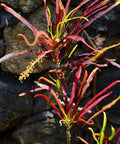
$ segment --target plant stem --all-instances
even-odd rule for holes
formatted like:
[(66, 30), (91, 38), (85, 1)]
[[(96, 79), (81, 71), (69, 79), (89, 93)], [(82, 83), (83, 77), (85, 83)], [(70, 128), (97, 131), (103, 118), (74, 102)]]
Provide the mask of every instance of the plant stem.
[(66, 134), (67, 140), (67, 144), (72, 144), (71, 141), (71, 136), (70, 129), (68, 128), (66, 128)]

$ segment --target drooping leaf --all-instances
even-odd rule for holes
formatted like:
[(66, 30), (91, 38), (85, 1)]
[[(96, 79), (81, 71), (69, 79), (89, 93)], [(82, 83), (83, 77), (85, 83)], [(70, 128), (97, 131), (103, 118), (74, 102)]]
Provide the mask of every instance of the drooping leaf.
[(30, 43), (26, 37), (27, 36), (25, 36), (22, 34), (18, 34), (18, 36), (21, 36), (25, 41), (28, 46), (34, 46), (38, 41), (39, 37), (41, 37), (43, 41), (44, 38), (44, 42), (49, 46), (52, 46), (53, 44), (52, 40), (51, 39), (48, 35), (46, 35), (48, 34), (43, 31), (38, 31), (36, 34), (35, 38), (33, 42), (34, 43)]
[(7, 54), (1, 58), (0, 59), (0, 63), (5, 61), (5, 60), (15, 57), (15, 56), (27, 53), (30, 53), (30, 51), (26, 50), (21, 50), (17, 51)]
[(40, 83), (36, 81), (35, 82), (38, 86), (47, 90), (53, 95), (56, 101), (57, 102), (60, 109), (63, 114), (65, 114), (65, 110), (64, 109), (58, 96), (52, 88), (51, 88), (47, 85)]
[(99, 142), (97, 138), (93, 129), (89, 127), (88, 129), (92, 132), (92, 135), (94, 139), (97, 143), (98, 144), (99, 144)]
[(37, 33), (37, 29), (32, 26), (29, 22), (18, 13), (13, 10), (13, 9), (2, 3), (1, 4), (1, 5), (5, 10), (13, 15), (18, 19), (21, 21), (30, 28), (33, 32), (35, 35)]
[(20, 93), (19, 95), (20, 97), (23, 96), (28, 95), (26, 94), (32, 93), (43, 90), (46, 90), (43, 88), (36, 88), (34, 89), (33, 89), (27, 92)]
[[(29, 27), (32, 31), (34, 34), (35, 36), (38, 32), (38, 30), (33, 26), (23, 17), (18, 13), (16, 12), (11, 8), (2, 3), (1, 4), (1, 5), (5, 10), (13, 15), (23, 23)], [(43, 49), (44, 50), (46, 51), (47, 50), (43, 44), (39, 39), (38, 41), (39, 43)], [(40, 38), (43, 38), (42, 40), (44, 41), (44, 39), (43, 37)]]
[(80, 41), (86, 45), (86, 46), (95, 51), (99, 51), (88, 44), (87, 43), (84, 38), (81, 37), (76, 35), (69, 35), (71, 36), (67, 36), (66, 39), (71, 39), (76, 41)]
[(54, 85), (55, 87), (56, 85), (56, 84), (50, 80), (45, 77), (40, 77), (38, 80), (39, 84), (41, 80), (43, 80), (49, 83), (50, 84)]
[(42, 94), (38, 94), (33, 97), (42, 97), (51, 104), (51, 105), (54, 109), (57, 114), (60, 118), (61, 119), (63, 119), (58, 109), (53, 103), (46, 95)]

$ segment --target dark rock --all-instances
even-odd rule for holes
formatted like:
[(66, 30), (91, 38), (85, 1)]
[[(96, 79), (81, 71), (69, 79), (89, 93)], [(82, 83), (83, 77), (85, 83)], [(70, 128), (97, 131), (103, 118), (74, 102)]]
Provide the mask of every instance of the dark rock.
[(119, 16), (120, 10), (120, 5), (114, 8), (114, 9), (110, 11), (100, 18), (98, 19), (93, 23), (89, 26), (89, 29), (94, 32), (95, 31), (101, 32), (103, 33), (107, 33), (109, 35), (114, 35), (112, 36), (120, 34), (120, 14)]
[[(46, 117), (46, 119), (42, 120), (37, 120), (33, 121), (33, 115), (31, 120), (31, 117), (29, 117), (20, 124), (16, 129), (13, 134), (13, 137), (21, 144), (34, 144), (38, 143), (43, 144), (61, 144), (62, 141), (62, 144), (66, 144), (66, 137), (65, 130), (59, 125), (58, 120), (59, 119), (55, 118)], [(28, 123), (31, 121), (32, 123)]]
[[(111, 83), (115, 81), (116, 80), (120, 80), (120, 69), (116, 68), (112, 66), (110, 68), (110, 66), (106, 68), (102, 70), (103, 71), (99, 73), (97, 81), (97, 90), (100, 91), (110, 84)], [(120, 105), (120, 101), (119, 101), (113, 106), (111, 106), (113, 107), (107, 110), (107, 114), (108, 120), (115, 124), (116, 124), (120, 125), (120, 111), (119, 107)], [(100, 104), (100, 106), (103, 106), (109, 103), (120, 95), (120, 83), (117, 84), (109, 90), (109, 92), (112, 91), (112, 92), (111, 96), (110, 96), (103, 100)]]
[(37, 8), (37, 7), (41, 5), (42, 1), (40, 0), (33, 0), (35, 1), (31, 0), (0, 0), (1, 3), (4, 3), (12, 7), (17, 9), (21, 9), (24, 13), (28, 13), (32, 11)]
[[(39, 97), (41, 98), (38, 97), (34, 99), (34, 108), (33, 112), (34, 114), (44, 111), (51, 109), (52, 107), (49, 103), (49, 102), (45, 100), (46, 99)], [(41, 91), (43, 92), (37, 92), (40, 93), (45, 94), (56, 106), (57, 104), (57, 103), (53, 95), (51, 94), (49, 94), (51, 93), (47, 91), (45, 92)]]
[(5, 49), (4, 45), (5, 45), (3, 40), (1, 38), (0, 40), (0, 57), (4, 55)]
[(24, 123), (26, 124), (35, 123), (33, 122), (44, 120), (48, 118), (53, 118), (54, 117), (54, 113), (53, 115), (52, 111), (44, 111), (42, 112), (41, 112), (36, 115), (34, 115), (29, 118), (30, 117), (26, 118), (26, 119)]
[(23, 118), (31, 114), (32, 110), (33, 100), (30, 95), (23, 97), (19, 97), (18, 94), (22, 92), (27, 91), (30, 89), (31, 89), (32, 84), (29, 80), (22, 84), (14, 77), (16, 76), (7, 73), (5, 74), (1, 74), (0, 77), (0, 132), (4, 131), (4, 130), (14, 126), (20, 122)]
[[(78, 0), (71, 0), (70, 2), (70, 6), (74, 7), (73, 6), (75, 7), (76, 6), (81, 2)], [(64, 4), (65, 6), (67, 1), (68, 0), (62, 0), (62, 1)]]
[(18, 143), (13, 137), (12, 139), (12, 134), (14, 129), (8, 129), (10, 130), (6, 130), (5, 132), (0, 133), (0, 144), (18, 144)]
[(4, 27), (13, 25), (17, 24), (18, 20), (11, 14), (7, 12), (0, 6), (0, 28), (4, 28)]

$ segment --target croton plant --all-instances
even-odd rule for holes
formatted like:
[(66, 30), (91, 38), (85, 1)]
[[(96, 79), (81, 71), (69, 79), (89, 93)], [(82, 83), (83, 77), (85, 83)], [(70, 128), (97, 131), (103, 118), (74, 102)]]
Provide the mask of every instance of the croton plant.
[[(87, 27), (100, 17), (112, 9), (120, 4), (120, 0), (115, 0), (114, 4), (109, 0), (86, 0), (80, 1), (79, 5), (70, 11), (69, 10), (70, 0), (66, 0), (66, 4), (63, 4), (61, 0), (56, 0), (55, 4), (56, 8), (56, 13), (55, 11), (56, 19), (55, 23), (52, 22), (52, 16), (46, 0), (43, 0), (46, 15), (47, 25), (47, 33), (43, 30), (38, 30), (32, 25), (22, 16), (11, 8), (2, 3), (1, 6), (7, 11), (13, 15), (23, 23), (31, 29), (35, 37), (34, 42), (29, 42), (26, 36), (22, 34), (18, 34), (18, 36), (22, 37), (25, 41), (27, 45), (31, 47), (38, 42), (43, 51), (38, 51), (24, 50), (16, 51), (6, 55), (0, 58), (0, 63), (10, 58), (26, 53), (32, 53), (36, 55), (36, 59), (31, 61), (23, 72), (20, 74), (19, 79), (21, 81), (25, 80), (32, 72), (36, 63), (42, 63), (43, 59), (48, 59), (54, 64), (54, 68), (49, 69), (47, 73), (47, 77), (42, 76), (35, 82), (38, 87), (30, 91), (19, 94), (19, 96), (23, 96), (29, 93), (34, 92), (40, 92), (34, 96), (37, 97), (43, 97), (47, 101), (48, 101), (53, 108), (60, 119), (60, 125), (64, 125), (66, 128), (67, 140), (67, 144), (71, 144), (71, 135), (70, 131), (73, 126), (79, 123), (77, 129), (82, 128), (85, 124), (92, 125), (94, 124), (93, 118), (104, 111), (109, 108), (117, 102), (120, 98), (120, 95), (114, 100), (96, 111), (94, 108), (104, 99), (110, 96), (113, 92), (106, 92), (113, 86), (120, 82), (120, 80), (117, 80), (109, 85), (97, 94), (93, 95), (91, 99), (82, 107), (80, 107), (81, 100), (84, 98), (85, 94), (98, 70), (102, 67), (106, 67), (110, 63), (120, 69), (120, 65), (111, 59), (101, 56), (104, 52), (120, 45), (120, 43), (115, 44), (104, 48), (99, 50), (92, 45), (86, 41), (85, 37), (82, 37), (83, 33)], [(86, 45), (91, 51), (87, 53), (75, 53), (76, 49), (80, 49), (77, 43), (79, 41)], [(41, 92), (44, 90), (47, 90), (52, 94), (58, 104), (56, 105), (50, 100), (48, 96)], [(79, 15), (75, 16), (76, 12), (85, 5), (86, 9)], [(95, 69), (91, 70), (86, 69), (89, 67), (94, 68), (90, 66), (93, 65)], [(84, 117), (88, 112), (90, 115), (87, 119)], [(67, 90), (71, 88), (71, 92), (67, 92), (70, 90)], [(73, 46), (73, 41), (77, 41), (75, 42)], [(97, 63), (98, 59), (100, 63)]]

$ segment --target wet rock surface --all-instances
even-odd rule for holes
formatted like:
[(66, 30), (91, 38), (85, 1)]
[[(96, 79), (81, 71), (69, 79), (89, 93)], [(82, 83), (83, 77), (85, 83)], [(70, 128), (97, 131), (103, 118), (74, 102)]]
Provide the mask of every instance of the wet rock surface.
[(0, 77), (0, 132), (4, 131), (4, 130), (14, 126), (18, 124), (23, 118), (31, 114), (32, 110), (33, 100), (32, 102), (32, 97), (30, 95), (26, 97), (21, 97), (21, 98), (17, 95), (20, 95), (18, 94), (24, 91), (29, 91), (27, 90), (31, 89), (32, 82), (28, 81), (24, 82), (26, 83), (20, 84), (20, 83), (14, 75), (6, 73), (7, 74), (1, 74)]
[(120, 6), (119, 6), (115, 8), (103, 16), (93, 23), (90, 27), (96, 31), (106, 33), (110, 35), (115, 35), (120, 34), (120, 16), (119, 14), (120, 10)]
[[(111, 83), (115, 81), (116, 80), (120, 80), (120, 69), (116, 68), (112, 66), (109, 66), (106, 70), (106, 68), (101, 71), (98, 75), (97, 87), (98, 91), (99, 91), (103, 89)], [(120, 111), (119, 107), (120, 105), (120, 101), (118, 101), (113, 107), (112, 105), (112, 110), (110, 109), (107, 110), (107, 113), (109, 113), (108, 116), (108, 118), (111, 122), (115, 124), (120, 125)], [(110, 102), (119, 96), (120, 92), (120, 85), (118, 84), (116, 85), (108, 91), (112, 91), (113, 92), (110, 97), (102, 101), (100, 105), (103, 106)], [(100, 75), (100, 79), (99, 77)]]
[(62, 129), (61, 128), (58, 122), (58, 119), (54, 117), (53, 118), (53, 113), (50, 112), (50, 111), (46, 111), (48, 112), (41, 113), (41, 117), (40, 114), (36, 115), (36, 119), (33, 120), (33, 117), (29, 117), (23, 121), (23, 123), (17, 127), (13, 133), (13, 138), (15, 138), (19, 143), (24, 144), (37, 144), (35, 143), (44, 144), (62, 144), (60, 143), (64, 144), (66, 143), (65, 140), (65, 131)]
[[(0, 29), (1, 29), (8, 26), (15, 25), (18, 21), (14, 16), (7, 12), (0, 6)], [(19, 12), (20, 14), (20, 11), (16, 11)]]
[(11, 6), (11, 7), (22, 10), (24, 13), (28, 13), (32, 11), (41, 5), (42, 1), (40, 0), (0, 0), (0, 3), (4, 3)]

